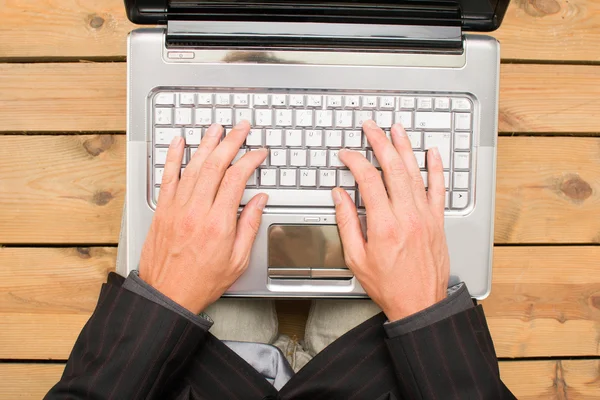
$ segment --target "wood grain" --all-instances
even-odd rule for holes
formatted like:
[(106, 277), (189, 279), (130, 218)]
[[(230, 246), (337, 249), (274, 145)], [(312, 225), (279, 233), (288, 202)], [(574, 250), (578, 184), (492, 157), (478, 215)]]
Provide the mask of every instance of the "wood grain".
[[(2, 10), (3, 23), (0, 27), (0, 36), (5, 39), (0, 44), (0, 56), (11, 59), (52, 58), (87, 59), (101, 57), (124, 57), (126, 53), (126, 34), (136, 27), (127, 20), (122, 0), (105, 0), (101, 2), (94, 0), (6, 0)], [(512, 0), (502, 27), (492, 35), (501, 41), (503, 59), (531, 60), (600, 61), (600, 53), (590, 50), (597, 48), (600, 43), (600, 3), (596, 0)]]
[[(499, 357), (580, 356), (598, 356), (600, 332), (600, 271), (595, 263), (600, 255), (600, 247), (563, 246), (559, 247), (496, 247), (492, 296), (483, 303)], [(115, 248), (1, 248), (0, 253), (0, 324), (0, 359), (66, 359), (78, 334), (94, 309), (101, 284), (105, 281), (107, 272), (114, 268)], [(301, 340), (304, 335), (304, 328), (309, 305), (309, 301), (279, 301), (277, 307), (281, 332)]]
[[(0, 243), (13, 244), (42, 243), (117, 243), (125, 188), (125, 138), (119, 135), (45, 136), (12, 136), (0, 136)], [(600, 138), (501, 137), (499, 141), (496, 228), (496, 243), (600, 243)]]
[[(64, 63), (48, 64), (0, 64), (0, 132), (29, 131), (64, 132), (71, 131), (124, 131), (126, 107), (126, 76), (124, 63)], [(582, 133), (598, 133), (600, 122), (600, 66), (568, 65), (523, 65), (509, 64), (502, 66), (501, 75), (499, 117), (499, 129), (503, 132)]]
[[(559, 360), (557, 361), (520, 361), (500, 362), (501, 379), (519, 400), (571, 399), (584, 400), (598, 399), (600, 375), (600, 360)], [(40, 364), (29, 363), (25, 364), (0, 364), (0, 374), (3, 378), (0, 382), (0, 398), (7, 399), (40, 399), (60, 378), (64, 369), (64, 364)]]

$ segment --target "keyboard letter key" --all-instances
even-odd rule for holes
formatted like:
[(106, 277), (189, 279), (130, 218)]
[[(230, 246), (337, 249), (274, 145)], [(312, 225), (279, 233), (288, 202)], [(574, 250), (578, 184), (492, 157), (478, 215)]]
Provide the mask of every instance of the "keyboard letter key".
[(263, 186), (275, 186), (276, 184), (277, 174), (277, 170), (275, 169), (261, 169), (260, 172), (260, 185)]
[(305, 143), (307, 147), (321, 147), (323, 142), (323, 134), (322, 130), (305, 130)]

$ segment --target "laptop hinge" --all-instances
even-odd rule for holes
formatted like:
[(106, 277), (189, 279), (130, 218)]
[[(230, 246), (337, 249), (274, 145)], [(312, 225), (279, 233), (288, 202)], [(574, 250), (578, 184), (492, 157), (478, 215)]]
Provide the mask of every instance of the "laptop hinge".
[(166, 47), (220, 48), (239, 49), (324, 51), (402, 51), (421, 52), (462, 53), (463, 49), (462, 30), (460, 26), (391, 25), (352, 24), (344, 23), (298, 23), (288, 22), (188, 21), (174, 20), (167, 23)]

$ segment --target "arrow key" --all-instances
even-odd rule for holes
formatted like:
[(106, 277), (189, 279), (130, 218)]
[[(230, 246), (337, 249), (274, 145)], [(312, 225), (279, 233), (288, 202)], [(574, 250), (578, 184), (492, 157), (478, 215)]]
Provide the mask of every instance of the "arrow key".
[(453, 191), (452, 194), (452, 209), (462, 209), (466, 208), (469, 202), (469, 193), (465, 192)]

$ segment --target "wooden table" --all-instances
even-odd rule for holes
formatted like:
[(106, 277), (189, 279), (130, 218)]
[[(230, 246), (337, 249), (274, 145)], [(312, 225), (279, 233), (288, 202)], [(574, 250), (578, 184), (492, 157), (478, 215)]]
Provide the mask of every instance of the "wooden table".
[[(126, 34), (134, 27), (126, 19), (121, 0), (3, 0), (0, 13), (0, 244), (0, 399), (40, 398), (59, 377), (74, 341), (95, 305), (101, 282), (114, 267), (121, 212), (125, 189), (125, 68)], [(501, 365), (502, 378), (520, 399), (600, 399), (600, 184), (600, 0), (513, 0), (503, 27), (494, 35), (503, 43), (494, 274), (492, 296), (483, 302)], [(279, 303), (282, 331), (301, 337), (306, 302)]]

